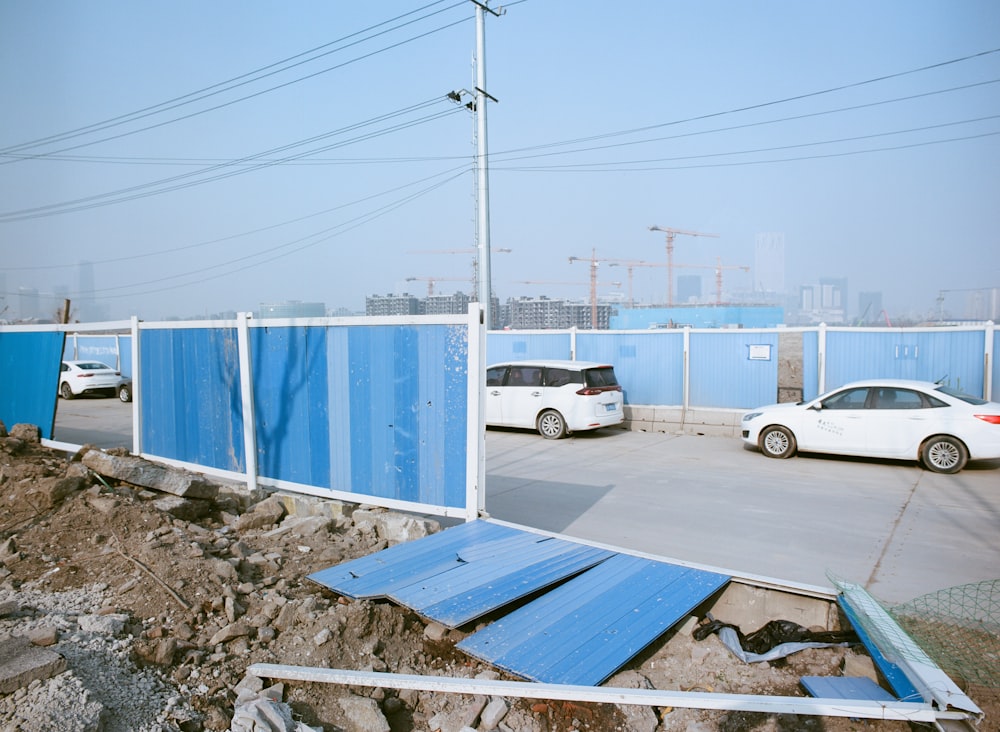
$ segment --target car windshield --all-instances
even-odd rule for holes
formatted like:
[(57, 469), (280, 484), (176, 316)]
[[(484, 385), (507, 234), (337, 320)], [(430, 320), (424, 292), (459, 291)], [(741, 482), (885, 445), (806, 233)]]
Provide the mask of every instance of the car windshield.
[(951, 387), (943, 385), (939, 385), (936, 390), (959, 399), (973, 405), (980, 406), (990, 403), (988, 401), (965, 393)]
[(618, 385), (613, 368), (609, 367), (603, 367), (587, 369), (585, 372), (586, 385), (590, 387), (612, 387)]
[(77, 364), (78, 368), (82, 370), (112, 370), (109, 366), (103, 363), (99, 362), (82, 362)]

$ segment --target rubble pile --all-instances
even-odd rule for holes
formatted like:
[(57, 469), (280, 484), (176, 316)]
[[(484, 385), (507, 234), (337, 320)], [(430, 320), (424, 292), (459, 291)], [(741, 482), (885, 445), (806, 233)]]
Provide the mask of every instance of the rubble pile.
[[(391, 603), (346, 600), (305, 579), (308, 574), (441, 529), (437, 521), (372, 508), (286, 495), (248, 495), (245, 486), (232, 486), (154, 464), (120, 451), (83, 448), (72, 458), (39, 445), (37, 428), (18, 424), (8, 433), (0, 429), (0, 730), (134, 731), (189, 730), (343, 730), (353, 732), (615, 730), (644, 732), (791, 728), (768, 715), (524, 700), (301, 683), (276, 684), (245, 674), (253, 662), (472, 678), (502, 678), (498, 671), (453, 649), (466, 633), (443, 628)], [(844, 664), (863, 664), (868, 657), (847, 647), (804, 651), (779, 664), (743, 665), (713, 638), (697, 644), (691, 637), (691, 621), (655, 645), (608, 685), (737, 693), (801, 694), (796, 682), (801, 674), (837, 673)], [(797, 730), (906, 730), (904, 723), (802, 718), (792, 723)]]

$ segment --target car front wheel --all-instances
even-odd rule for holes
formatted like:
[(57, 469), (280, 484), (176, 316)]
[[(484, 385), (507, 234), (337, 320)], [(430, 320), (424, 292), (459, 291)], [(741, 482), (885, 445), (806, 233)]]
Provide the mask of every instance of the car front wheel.
[(69, 400), (73, 399), (74, 395), (70, 386), (67, 382), (63, 382), (60, 387), (60, 393), (63, 398)]
[(966, 465), (968, 458), (968, 451), (961, 442), (953, 438), (945, 436), (936, 436), (926, 441), (921, 449), (921, 457), (924, 464), (930, 471), (949, 474), (959, 472)]
[(566, 432), (565, 422), (561, 414), (554, 410), (547, 410), (539, 416), (537, 424), (538, 432), (547, 439), (559, 439), (565, 436)]
[(759, 447), (765, 456), (782, 459), (792, 457), (795, 453), (797, 448), (795, 439), (791, 432), (782, 426), (773, 426), (765, 429), (761, 434), (759, 440)]

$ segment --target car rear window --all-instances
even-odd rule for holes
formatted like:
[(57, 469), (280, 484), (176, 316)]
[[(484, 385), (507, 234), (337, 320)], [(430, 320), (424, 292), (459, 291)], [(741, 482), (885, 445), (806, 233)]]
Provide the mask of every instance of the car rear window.
[(940, 385), (937, 390), (946, 394), (964, 401), (970, 404), (978, 406), (984, 405), (989, 403), (987, 400), (981, 399), (944, 385)]
[(593, 387), (608, 387), (619, 386), (612, 366), (587, 369), (584, 372), (586, 386)]

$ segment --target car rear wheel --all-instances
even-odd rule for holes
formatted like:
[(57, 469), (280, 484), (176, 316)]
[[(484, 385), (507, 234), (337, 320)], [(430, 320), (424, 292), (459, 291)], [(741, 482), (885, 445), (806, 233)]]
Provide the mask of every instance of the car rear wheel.
[(782, 426), (773, 426), (765, 429), (761, 434), (759, 440), (759, 447), (765, 456), (782, 459), (792, 457), (795, 453), (797, 448), (795, 439), (791, 432)]
[(968, 459), (968, 451), (960, 441), (947, 436), (935, 436), (925, 442), (921, 449), (921, 457), (923, 463), (930, 471), (949, 474), (958, 472), (964, 468)]
[(131, 385), (124, 384), (120, 386), (119, 385), (117, 394), (120, 401), (126, 403), (132, 401)]
[(566, 435), (566, 429), (565, 422), (560, 413), (554, 410), (545, 410), (539, 417), (537, 423), (538, 432), (547, 439), (560, 439)]
[(74, 395), (70, 386), (68, 382), (63, 382), (60, 387), (60, 393), (63, 398), (69, 400), (73, 399)]

